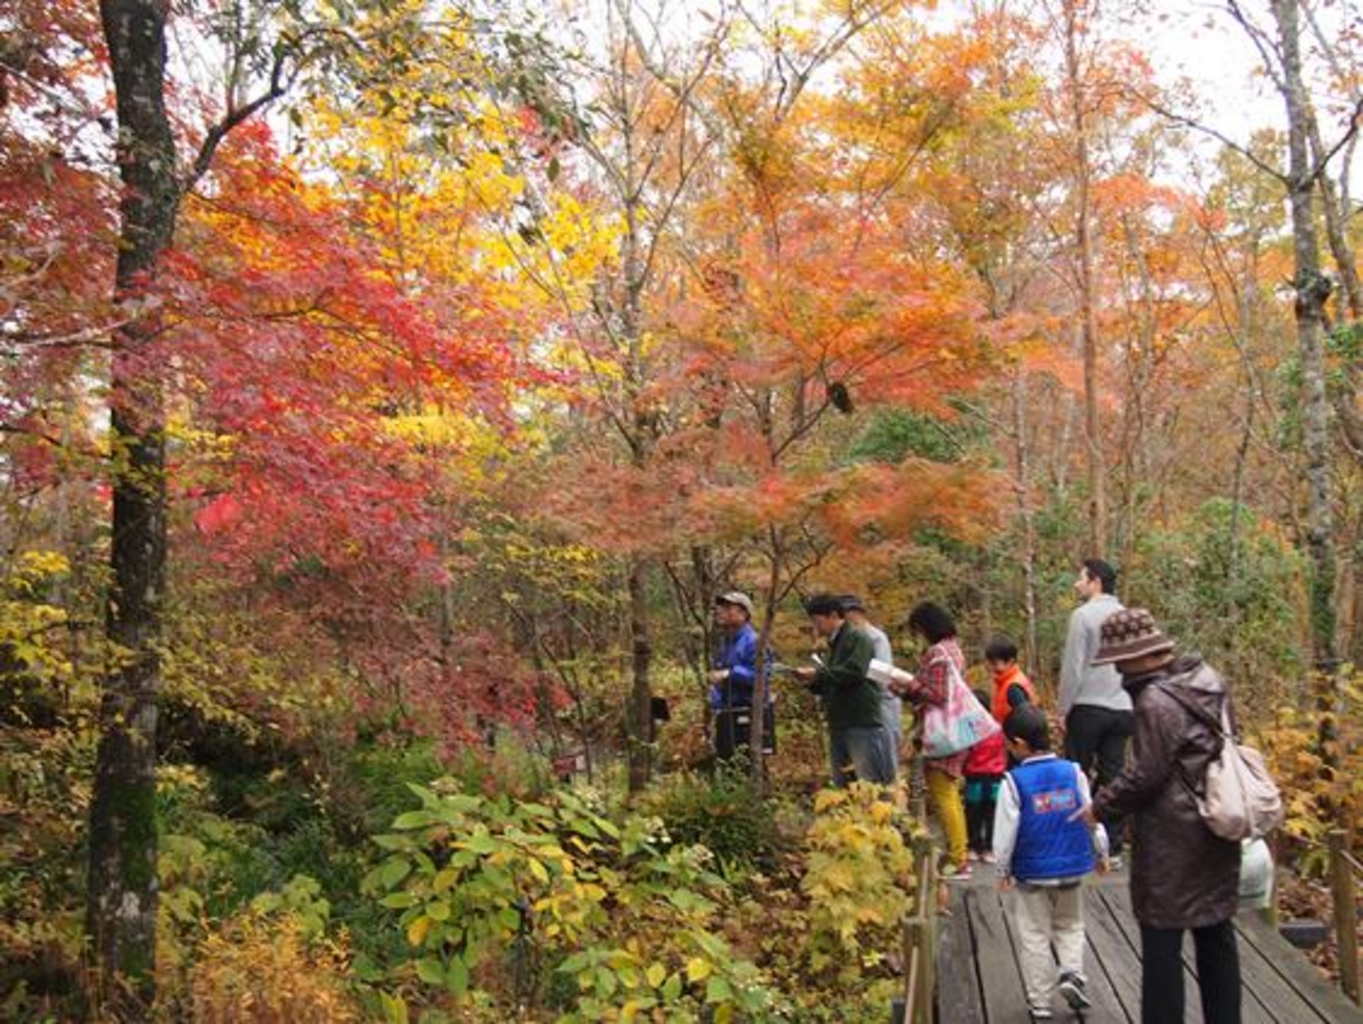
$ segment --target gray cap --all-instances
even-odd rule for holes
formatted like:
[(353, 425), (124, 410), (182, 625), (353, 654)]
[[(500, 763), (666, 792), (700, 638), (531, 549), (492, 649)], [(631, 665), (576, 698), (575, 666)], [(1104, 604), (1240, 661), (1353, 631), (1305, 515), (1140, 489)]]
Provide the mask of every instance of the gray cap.
[(715, 603), (737, 606), (743, 608), (751, 619), (754, 613), (754, 606), (750, 596), (738, 591), (731, 591), (716, 597)]

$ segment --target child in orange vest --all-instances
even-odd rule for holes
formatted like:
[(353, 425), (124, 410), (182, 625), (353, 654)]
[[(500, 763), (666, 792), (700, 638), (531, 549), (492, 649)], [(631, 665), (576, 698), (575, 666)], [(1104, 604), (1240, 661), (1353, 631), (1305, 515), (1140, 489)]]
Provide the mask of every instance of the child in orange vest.
[[(970, 748), (964, 768), (965, 784), (965, 809), (967, 828), (968, 858), (973, 861), (993, 862), (993, 827), (999, 788), (1008, 763), (1003, 731), (999, 730)], [(983, 706), (988, 706), (987, 695), (981, 688), (973, 692)]]
[(997, 635), (985, 647), (985, 660), (993, 676), (993, 699), (986, 704), (996, 720), (1002, 725), (1014, 709), (1023, 704), (1036, 704), (1036, 699), (1032, 684), (1017, 663), (1018, 649), (1016, 643), (1007, 636)]

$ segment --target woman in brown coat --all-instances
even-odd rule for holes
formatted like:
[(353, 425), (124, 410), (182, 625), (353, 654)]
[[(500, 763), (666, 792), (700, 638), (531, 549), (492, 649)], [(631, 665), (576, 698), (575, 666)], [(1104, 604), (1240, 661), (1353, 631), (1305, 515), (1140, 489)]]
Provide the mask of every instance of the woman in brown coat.
[(1240, 976), (1233, 920), (1238, 902), (1239, 844), (1219, 838), (1206, 827), (1198, 811), (1193, 790), (1204, 785), (1207, 766), (1220, 753), (1222, 738), (1204, 719), (1219, 722), (1228, 694), (1220, 676), (1197, 657), (1174, 657), (1174, 642), (1162, 633), (1147, 610), (1129, 609), (1111, 614), (1101, 625), (1101, 646), (1093, 662), (1115, 664), (1134, 703), (1134, 761), (1094, 799), (1090, 814), (1096, 818), (1125, 817), (1132, 825), (1135, 842), (1131, 865), (1131, 894), (1142, 937), (1142, 1024), (1178, 1024), (1185, 1018), (1181, 950), (1184, 930), (1193, 932), (1204, 1021), (1208, 1024), (1240, 1024)]

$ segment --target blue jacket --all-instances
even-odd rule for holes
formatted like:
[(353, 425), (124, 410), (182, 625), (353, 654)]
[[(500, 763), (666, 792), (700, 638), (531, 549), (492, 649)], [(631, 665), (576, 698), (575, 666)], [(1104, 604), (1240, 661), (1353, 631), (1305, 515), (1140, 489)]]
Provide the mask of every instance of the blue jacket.
[(748, 707), (752, 706), (756, 672), (758, 634), (751, 623), (745, 623), (735, 633), (724, 639), (714, 665), (715, 669), (728, 669), (730, 676), (721, 684), (712, 686), (710, 693), (711, 707), (717, 710), (726, 707)]
[(1078, 765), (1052, 756), (1028, 760), (1008, 773), (1018, 795), (1019, 816), (1016, 839), (1011, 858), (1011, 874), (1021, 882), (1050, 879), (1076, 878), (1092, 871), (1095, 866), (1093, 842), (1083, 821), (1069, 821), (1085, 802), (1080, 786)]

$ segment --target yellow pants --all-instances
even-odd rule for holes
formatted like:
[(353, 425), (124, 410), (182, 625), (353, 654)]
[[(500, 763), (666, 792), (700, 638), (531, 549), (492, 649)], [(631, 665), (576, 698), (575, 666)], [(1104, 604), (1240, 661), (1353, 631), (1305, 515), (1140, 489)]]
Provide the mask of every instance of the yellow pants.
[(929, 767), (925, 772), (925, 781), (932, 799), (934, 809), (945, 836), (949, 863), (961, 867), (967, 863), (967, 827), (960, 779)]

